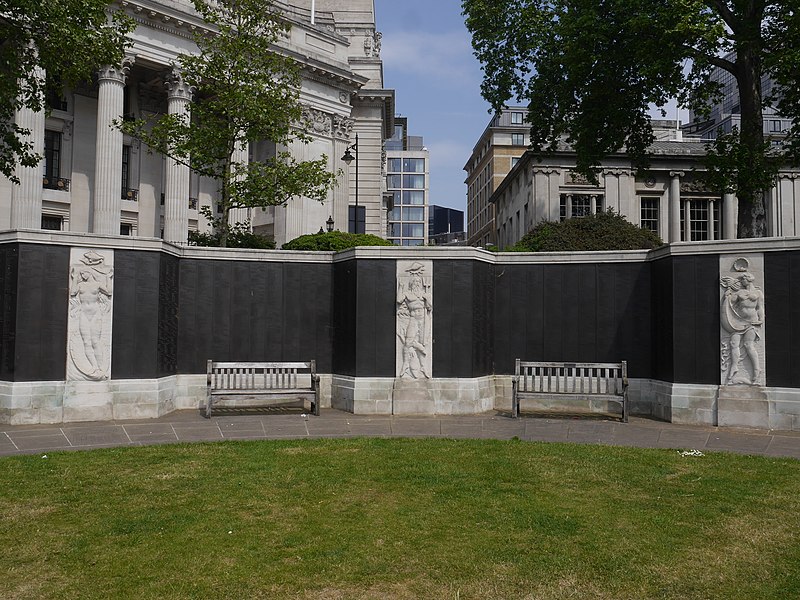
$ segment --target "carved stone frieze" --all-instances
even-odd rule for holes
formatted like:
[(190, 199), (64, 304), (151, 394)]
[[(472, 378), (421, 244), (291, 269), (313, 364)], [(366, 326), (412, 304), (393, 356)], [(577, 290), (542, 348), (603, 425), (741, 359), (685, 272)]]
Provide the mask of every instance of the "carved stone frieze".
[(398, 378), (421, 380), (430, 379), (432, 372), (432, 308), (433, 302), (432, 265), (431, 261), (401, 261), (397, 261), (396, 335), (397, 333), (396, 372)]
[(68, 381), (102, 381), (110, 379), (111, 371), (113, 276), (113, 251), (82, 248), (72, 248), (70, 258), (69, 289), (69, 302), (66, 377)]
[(720, 335), (721, 382), (723, 386), (738, 385), (764, 386), (766, 382), (765, 370), (764, 307), (764, 291), (758, 284), (763, 282), (763, 254), (734, 257), (722, 255), (720, 259), (721, 312)]
[(349, 140), (350, 139), (355, 121), (351, 118), (334, 115), (333, 118), (333, 133), (334, 137), (345, 140)]
[(330, 136), (332, 131), (332, 115), (323, 111), (307, 106), (303, 106), (302, 111), (302, 118), (303, 126), (309, 134), (322, 135)]
[(705, 181), (699, 180), (693, 180), (689, 181), (682, 181), (680, 185), (680, 191), (684, 193), (714, 193), (709, 190), (707, 185)]

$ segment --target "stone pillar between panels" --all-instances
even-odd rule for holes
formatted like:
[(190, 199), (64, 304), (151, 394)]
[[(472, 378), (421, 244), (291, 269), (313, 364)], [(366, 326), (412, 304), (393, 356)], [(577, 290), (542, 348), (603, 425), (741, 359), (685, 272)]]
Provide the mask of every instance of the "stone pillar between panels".
[[(166, 158), (164, 217), (164, 240), (176, 244), (186, 244), (188, 240), (188, 212), (190, 173), (188, 165), (182, 164), (171, 158)], [(179, 72), (173, 71), (166, 82), (168, 93), (168, 114), (185, 118), (189, 118), (189, 106), (192, 95), (192, 89), (184, 80)]]
[[(20, 184), (13, 184), (10, 221), (12, 229), (39, 229), (41, 224), (43, 184), (42, 175), (42, 161), (34, 167), (25, 167), (18, 163), (15, 168), (15, 174)], [(32, 152), (43, 157), (44, 149), (45, 125), (45, 111), (36, 111), (24, 106), (16, 112), (15, 119), (16, 125), (30, 133), (21, 137), (23, 142), (29, 142), (32, 146)], [(36, 69), (34, 76), (43, 81), (45, 75), (43, 69)]]
[(98, 73), (98, 96), (96, 146), (93, 227), (94, 233), (116, 235), (120, 234), (121, 187), (122, 181), (122, 157), (123, 133), (112, 123), (122, 117), (124, 98), (124, 88), (128, 72), (132, 63), (132, 59), (126, 59), (121, 67), (103, 66)]
[(725, 193), (723, 197), (723, 216), (723, 226), (722, 224), (723, 234), (725, 239), (736, 239), (737, 235), (736, 212), (737, 214), (738, 202), (736, 196), (731, 193)]
[(669, 237), (670, 242), (681, 242), (680, 212), (681, 208), (680, 179), (685, 173), (681, 171), (673, 171), (669, 173), (671, 178), (670, 184), (669, 197), (670, 214)]
[(708, 239), (712, 240), (716, 239), (716, 233), (715, 206), (718, 201), (714, 199), (710, 199), (708, 203), (709, 218), (708, 225)]

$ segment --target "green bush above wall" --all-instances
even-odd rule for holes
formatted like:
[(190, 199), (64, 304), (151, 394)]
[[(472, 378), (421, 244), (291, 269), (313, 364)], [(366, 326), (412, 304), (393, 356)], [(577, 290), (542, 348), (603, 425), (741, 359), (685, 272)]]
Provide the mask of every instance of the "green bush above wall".
[(621, 215), (611, 209), (594, 215), (572, 218), (561, 222), (543, 221), (538, 224), (514, 245), (504, 250), (510, 252), (596, 251), (650, 249), (663, 245), (659, 236), (650, 230), (641, 228), (629, 222)]
[(393, 246), (392, 242), (371, 234), (356, 234), (337, 231), (332, 232), (303, 235), (288, 242), (282, 246), (282, 250), (327, 251), (339, 251), (359, 246)]

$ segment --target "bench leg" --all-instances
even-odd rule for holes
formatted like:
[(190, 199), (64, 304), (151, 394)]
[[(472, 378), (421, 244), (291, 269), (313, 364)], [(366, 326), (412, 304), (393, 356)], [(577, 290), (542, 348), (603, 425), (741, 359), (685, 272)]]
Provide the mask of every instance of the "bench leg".
[(212, 399), (210, 396), (207, 401), (207, 404), (205, 412), (205, 418), (206, 418), (210, 419), (212, 408)]

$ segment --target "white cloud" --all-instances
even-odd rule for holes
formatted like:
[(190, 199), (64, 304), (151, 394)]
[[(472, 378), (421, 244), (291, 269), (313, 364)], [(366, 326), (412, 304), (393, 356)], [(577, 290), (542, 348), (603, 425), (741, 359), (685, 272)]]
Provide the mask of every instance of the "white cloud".
[(448, 86), (456, 85), (476, 89), (480, 82), (477, 60), (473, 57), (468, 33), (464, 30), (445, 33), (411, 32), (392, 32), (384, 35), (381, 57), (387, 72), (396, 72), (430, 80)]

